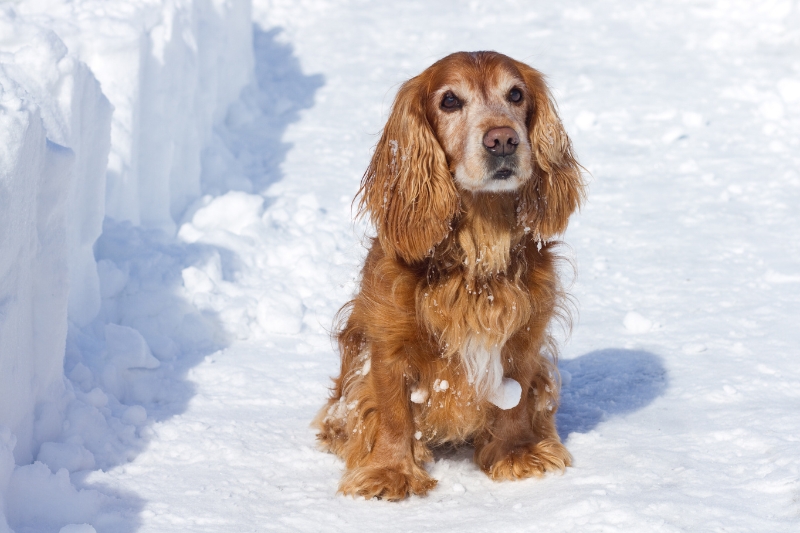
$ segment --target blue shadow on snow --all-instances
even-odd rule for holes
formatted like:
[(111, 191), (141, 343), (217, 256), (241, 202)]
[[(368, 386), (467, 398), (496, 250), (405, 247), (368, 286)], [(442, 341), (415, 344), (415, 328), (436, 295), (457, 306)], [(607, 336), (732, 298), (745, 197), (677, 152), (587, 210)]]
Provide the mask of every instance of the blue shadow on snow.
[(563, 441), (572, 432), (586, 433), (611, 416), (622, 415), (641, 409), (665, 392), (668, 385), (668, 378), (660, 357), (647, 351), (610, 348), (591, 352), (574, 359), (559, 361), (559, 369), (562, 375), (561, 401), (557, 417), (559, 434)]
[(213, 150), (204, 154), (203, 184), (205, 194), (220, 195), (230, 190), (262, 191), (283, 178), (281, 165), (294, 145), (283, 140), (288, 127), (300, 119), (300, 111), (313, 107), (316, 92), (326, 83), (323, 74), (304, 75), (300, 62), (294, 54), (292, 45), (278, 39), (283, 29), (278, 27), (265, 30), (253, 24), (254, 82), (242, 90), (239, 101), (233, 104), (226, 115), (225, 128), (217, 130), (228, 154), (222, 154)]

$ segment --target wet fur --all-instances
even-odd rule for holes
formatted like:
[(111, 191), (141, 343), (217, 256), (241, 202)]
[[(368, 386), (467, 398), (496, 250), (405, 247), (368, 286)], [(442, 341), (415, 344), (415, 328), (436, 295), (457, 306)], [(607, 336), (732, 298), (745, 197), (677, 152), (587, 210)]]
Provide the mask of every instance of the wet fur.
[[(572, 458), (559, 440), (555, 425), (559, 386), (555, 347), (547, 329), (555, 318), (568, 319), (562, 308), (565, 297), (557, 275), (557, 243), (552, 239), (566, 229), (569, 215), (578, 207), (584, 193), (580, 170), (540, 72), (500, 54), (482, 52), (452, 54), (402, 86), (362, 184), (359, 201), (377, 229), (364, 265), (359, 294), (340, 311), (337, 337), (341, 356), (341, 373), (334, 381), (331, 396), (314, 421), (321, 446), (341, 457), (347, 467), (339, 488), (341, 493), (394, 500), (429, 491), (436, 483), (423, 468), (437, 445), (473, 443), (476, 463), (493, 479), (519, 479), (569, 467)], [(483, 176), (495, 163), (472, 145), (477, 132), (500, 126), (514, 127), (525, 140), (515, 161), (520, 186), (508, 191), (492, 192)], [(488, 392), (502, 376), (514, 379), (522, 385), (522, 398), (516, 407), (504, 411), (488, 401)], [(465, 96), (465, 111), (462, 116), (443, 115), (439, 108), (442, 91), (455, 87)], [(516, 106), (502, 101), (510, 83), (524, 92), (525, 102)], [(500, 352), (499, 362), (486, 354)]]

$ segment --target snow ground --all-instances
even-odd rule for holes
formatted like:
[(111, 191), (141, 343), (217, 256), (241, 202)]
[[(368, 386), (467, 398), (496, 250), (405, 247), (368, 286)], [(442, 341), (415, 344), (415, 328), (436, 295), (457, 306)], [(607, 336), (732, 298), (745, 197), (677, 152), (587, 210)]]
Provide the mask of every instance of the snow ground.
[[(41, 444), (35, 464), (17, 466), (11, 474), (4, 514), (15, 533), (58, 531), (67, 524), (90, 524), (97, 531), (552, 531), (665, 531), (790, 532), (800, 523), (800, 331), (800, 133), (800, 5), (797, 1), (628, 3), (616, 1), (505, 4), (404, 2), (402, 7), (359, 1), (275, 1), (254, 2), (255, 80), (232, 106), (203, 157), (204, 194), (178, 219), (177, 237), (108, 218), (95, 248), (103, 306), (94, 323), (69, 329), (64, 369), (74, 396), (61, 437)], [(351, 201), (398, 84), (448, 52), (491, 48), (528, 62), (548, 75), (580, 159), (592, 175), (588, 202), (566, 233), (579, 272), (572, 290), (580, 311), (562, 352), (563, 398), (558, 427), (576, 462), (564, 475), (513, 483), (492, 483), (471, 463), (468, 449), (441, 456), (429, 469), (440, 485), (427, 497), (393, 503), (349, 499), (335, 494), (342, 466), (335, 457), (317, 451), (309, 424), (339, 363), (327, 335), (333, 315), (354, 289), (366, 226), (351, 221)]]

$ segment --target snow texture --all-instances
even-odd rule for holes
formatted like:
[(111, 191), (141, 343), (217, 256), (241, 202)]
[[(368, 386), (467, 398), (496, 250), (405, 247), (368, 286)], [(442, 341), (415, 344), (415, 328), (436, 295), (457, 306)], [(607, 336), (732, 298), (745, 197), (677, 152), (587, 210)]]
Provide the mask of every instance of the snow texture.
[[(252, 77), (252, 25), (248, 1), (116, 2), (36, 0), (0, 6), (0, 309), (0, 461), (20, 464), (13, 474), (0, 471), (0, 531), (7, 529), (6, 517), (13, 523), (53, 527), (73, 514), (96, 520), (97, 510), (79, 503), (95, 499), (90, 492), (65, 493), (63, 503), (57, 497), (63, 487), (72, 487), (67, 473), (103, 466), (105, 451), (97, 459), (89, 449), (109, 450), (110, 440), (134, 439), (135, 425), (147, 420), (144, 408), (136, 405), (120, 413), (120, 421), (108, 410), (106, 392), (112, 395), (112, 405), (142, 398), (149, 386), (136, 386), (140, 372), (160, 365), (138, 330), (109, 322), (100, 309), (124, 273), (96, 263), (95, 248), (105, 223), (114, 224), (125, 220), (173, 233), (183, 209), (200, 195), (202, 152), (213, 143), (213, 128)], [(76, 349), (67, 347), (68, 327), (71, 337), (82, 337), (87, 327), (97, 347), (80, 355), (88, 360), (67, 366), (75, 381), (65, 381), (65, 355)], [(83, 398), (78, 385), (100, 384)], [(56, 477), (41, 463), (25, 466), (35, 458), (51, 467)], [(118, 276), (102, 284), (101, 275)], [(78, 525), (72, 529), (86, 531), (92, 527)], [(120, 432), (124, 420), (132, 424)]]
[[(291, 0), (239, 0), (21, 0), (0, 8), (0, 533), (227, 531), (664, 531), (794, 532), (800, 519), (800, 329), (800, 29), (800, 5), (791, 0), (732, 0), (625, 3), (618, 0), (484, 3)], [(472, 463), (470, 448), (439, 451), (427, 470), (440, 482), (428, 496), (394, 504), (345, 498), (335, 492), (344, 465), (316, 449), (310, 424), (340, 366), (329, 334), (335, 311), (353, 295), (369, 229), (362, 220), (352, 224), (352, 201), (398, 85), (450, 51), (498, 49), (547, 73), (566, 127), (590, 179), (589, 201), (564, 236), (578, 274), (569, 290), (578, 303), (570, 341), (561, 343), (559, 433), (576, 461), (564, 474), (512, 483), (493, 483)], [(418, 390), (411, 400), (424, 402), (430, 391)]]

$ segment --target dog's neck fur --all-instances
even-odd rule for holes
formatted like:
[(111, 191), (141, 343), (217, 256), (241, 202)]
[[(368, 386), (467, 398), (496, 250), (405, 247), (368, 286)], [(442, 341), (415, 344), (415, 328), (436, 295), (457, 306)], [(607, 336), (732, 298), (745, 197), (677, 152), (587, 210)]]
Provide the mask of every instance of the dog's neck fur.
[(431, 269), (451, 275), (454, 269), (462, 270), (464, 276), (471, 287), (497, 276), (512, 276), (516, 274), (514, 253), (520, 245), (525, 234), (517, 220), (517, 202), (514, 194), (504, 193), (474, 193), (463, 191), (461, 195), (461, 213), (453, 223), (453, 232), (437, 247), (431, 260)]
[(467, 268), (467, 279), (475, 280), (507, 273), (511, 257), (512, 238), (516, 223), (513, 198), (508, 195), (496, 195), (483, 193), (479, 195), (466, 194), (462, 195), (463, 216), (456, 229), (456, 238), (463, 255), (463, 262)]

